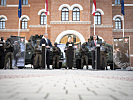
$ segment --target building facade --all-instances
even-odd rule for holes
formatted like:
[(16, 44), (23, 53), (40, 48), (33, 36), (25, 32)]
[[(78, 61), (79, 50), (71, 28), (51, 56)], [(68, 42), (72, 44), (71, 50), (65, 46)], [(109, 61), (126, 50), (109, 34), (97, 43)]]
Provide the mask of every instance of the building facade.
[[(91, 12), (92, 12), (92, 8), (93, 0), (48, 0), (48, 15), (46, 18), (45, 11), (45, 0), (22, 0), (22, 15), (20, 19), (20, 36), (26, 37), (26, 41), (27, 40), (29, 39), (31, 35), (43, 35), (46, 31), (48, 34), (53, 44), (56, 40), (56, 42), (60, 42), (63, 37), (67, 35), (72, 35), (76, 36), (78, 41), (83, 42), (87, 41), (90, 36), (94, 35), (94, 17)], [(131, 0), (125, 0), (125, 14), (124, 18), (123, 17), (121, 13), (121, 8), (120, 1), (122, 0), (96, 0), (97, 6), (97, 10), (95, 18), (96, 28), (96, 35), (100, 36), (103, 40), (110, 44), (113, 44), (113, 38), (122, 37), (123, 20), (124, 19), (125, 25), (125, 35), (126, 37), (130, 37), (130, 59), (132, 67), (133, 65), (133, 21), (132, 23), (133, 15), (133, 1)], [(12, 35), (18, 36), (19, 27), (18, 8), (18, 6), (19, 0), (0, 0), (0, 37), (4, 37), (4, 39), (6, 39)]]

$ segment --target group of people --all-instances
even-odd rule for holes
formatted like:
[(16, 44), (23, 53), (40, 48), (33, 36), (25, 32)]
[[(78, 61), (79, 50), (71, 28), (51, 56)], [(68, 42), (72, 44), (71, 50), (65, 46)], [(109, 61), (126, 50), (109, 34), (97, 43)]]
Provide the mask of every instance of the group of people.
[[(40, 68), (45, 69), (47, 65), (47, 69), (50, 69), (50, 53), (52, 50), (53, 69), (56, 68), (60, 68), (59, 65), (59, 63), (61, 52), (60, 48), (56, 45), (59, 45), (55, 42), (53, 47), (51, 42), (48, 38), (48, 34), (46, 33), (45, 33), (42, 38), (41, 40), (36, 40), (36, 44), (33, 48), (35, 52), (35, 55), (33, 60), (33, 64), (35, 69)], [(8, 68), (12, 69), (12, 60), (14, 55), (15, 62), (15, 66), (17, 66), (18, 57), (20, 53), (19, 52), (20, 48), (18, 43), (16, 40), (13, 47), (12, 43), (10, 42), (10, 38), (9, 40), (8, 38), (5, 44), (2, 37), (1, 39), (0, 44), (0, 68), (5, 68), (6, 70), (7, 66), (9, 66)], [(100, 59), (101, 64), (103, 64), (103, 68), (107, 66), (106, 61), (107, 63), (106, 58), (107, 48), (105, 47), (105, 43), (102, 43), (102, 44), (97, 40), (97, 36), (93, 36), (93, 40), (89, 42), (89, 46), (91, 49), (92, 55), (92, 68), (95, 69), (96, 63), (96, 48), (98, 44), (102, 45), (100, 47), (101, 54)], [(74, 65), (74, 44), (72, 40), (72, 37), (69, 37), (64, 51), (66, 55), (66, 67), (70, 69), (72, 69)], [(87, 70), (88, 68), (88, 53), (89, 51), (87, 47), (87, 43), (83, 43), (81, 46), (80, 50), (81, 56), (81, 68), (83, 68), (85, 63)], [(10, 65), (6, 65), (8, 64), (8, 59), (10, 59)]]
[[(45, 69), (47, 66), (47, 69), (50, 69), (50, 55), (51, 47), (52, 49), (53, 55), (52, 59), (53, 57), (53, 68), (59, 68), (59, 62), (61, 51), (59, 47), (57, 47), (57, 43), (55, 42), (53, 47), (52, 47), (52, 43), (51, 42), (48, 38), (48, 34), (46, 33), (45, 33), (42, 38), (41, 40), (37, 40), (37, 43), (35, 47), (35, 55), (34, 59), (35, 57), (34, 62), (35, 60), (34, 64), (34, 68), (40, 68)], [(43, 48), (44, 45), (44, 50)]]
[[(3, 37), (1, 37), (0, 44), (0, 69), (1, 69), (5, 68), (4, 69), (8, 68), (12, 69), (12, 65), (13, 53), (14, 50), (13, 45), (11, 42), (11, 39), (7, 39), (6, 42), (4, 41)], [(9, 62), (10, 62), (10, 63), (9, 64)]]
[(93, 39), (90, 44), (90, 46), (92, 49), (91, 48), (92, 54), (92, 68), (95, 69), (105, 69), (106, 68), (107, 70), (107, 58), (108, 48), (105, 46), (105, 42), (99, 41), (98, 40), (98, 36), (95, 35), (94, 34)]
[[(106, 45), (105, 47), (105, 42), (98, 41), (96, 34), (94, 37), (93, 35), (93, 40), (88, 43), (86, 42), (81, 45), (80, 51), (80, 55), (81, 63), (80, 68), (83, 69), (84, 65), (86, 65), (86, 69), (88, 69), (89, 56), (91, 55), (88, 55), (89, 51), (89, 47), (91, 50), (92, 64), (92, 68), (95, 69), (103, 69), (107, 68), (107, 57), (106, 59), (108, 51)], [(65, 50), (66, 56), (66, 65), (69, 69), (73, 69), (72, 68), (74, 65), (74, 43), (72, 41), (72, 37), (69, 37), (68, 39), (68, 43), (67, 41)], [(98, 50), (99, 47), (99, 52)]]

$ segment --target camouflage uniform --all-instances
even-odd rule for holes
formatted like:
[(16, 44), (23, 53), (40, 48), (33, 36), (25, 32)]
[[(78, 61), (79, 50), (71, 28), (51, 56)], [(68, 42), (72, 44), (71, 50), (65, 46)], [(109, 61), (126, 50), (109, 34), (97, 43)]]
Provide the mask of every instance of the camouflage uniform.
[(16, 40), (14, 46), (14, 50), (13, 55), (14, 53), (15, 66), (17, 67), (18, 60), (21, 55), (20, 48), (20, 46)]
[(101, 47), (100, 48), (100, 63), (101, 69), (105, 69), (106, 66), (107, 68), (107, 46), (106, 48), (105, 43), (102, 43)]
[(53, 68), (59, 68), (59, 62), (61, 51), (59, 47), (57, 47), (57, 43), (53, 44), (55, 45), (53, 48)]
[(37, 45), (35, 47), (35, 60), (34, 58), (35, 62), (34, 64), (36, 69), (37, 68), (39, 67), (40, 69), (42, 66), (42, 53), (40, 43), (39, 39), (37, 42)]
[(84, 63), (85, 60), (87, 70), (88, 68), (88, 49), (85, 44), (83, 44), (80, 51), (81, 53), (81, 66), (83, 69)]
[(5, 60), (4, 67), (5, 69), (8, 68), (12, 69), (12, 65), (13, 55), (13, 44), (12, 46), (11, 42), (9, 38), (6, 42), (5, 47)]

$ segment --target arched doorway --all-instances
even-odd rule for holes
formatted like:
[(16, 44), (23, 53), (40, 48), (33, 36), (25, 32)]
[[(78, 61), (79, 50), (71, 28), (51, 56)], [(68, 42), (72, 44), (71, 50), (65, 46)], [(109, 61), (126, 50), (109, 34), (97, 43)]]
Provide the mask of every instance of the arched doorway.
[(69, 35), (74, 35), (78, 37), (82, 45), (85, 41), (86, 42), (82, 34), (74, 30), (67, 30), (65, 31), (64, 31), (58, 35), (55, 41), (55, 42), (60, 43), (61, 40), (64, 36)]
[(79, 44), (80, 43), (80, 39), (76, 36), (72, 34), (70, 35), (70, 34), (65, 36), (60, 40), (60, 44), (66, 44), (66, 42), (67, 42), (69, 37), (72, 37), (72, 40), (74, 44)]

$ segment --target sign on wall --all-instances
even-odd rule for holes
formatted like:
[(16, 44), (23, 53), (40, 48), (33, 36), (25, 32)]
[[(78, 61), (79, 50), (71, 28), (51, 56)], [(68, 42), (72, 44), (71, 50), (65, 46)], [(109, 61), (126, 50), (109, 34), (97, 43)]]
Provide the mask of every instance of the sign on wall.
[(113, 58), (114, 66), (115, 70), (117, 68), (125, 68), (129, 66), (130, 65), (129, 54), (129, 37), (126, 37), (122, 38), (114, 38), (113, 53)]
[(25, 65), (25, 37), (21, 37), (13, 36), (11, 37), (13, 40), (13, 45), (14, 49), (13, 56), (13, 63), (12, 63), (14, 67), (20, 67), (18, 68), (26, 66)]

